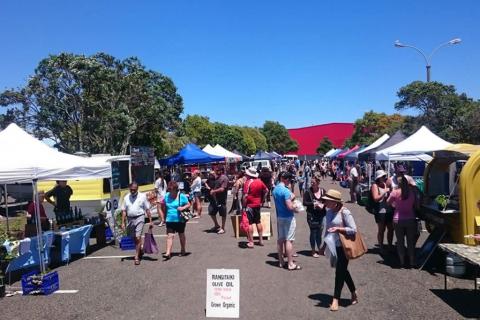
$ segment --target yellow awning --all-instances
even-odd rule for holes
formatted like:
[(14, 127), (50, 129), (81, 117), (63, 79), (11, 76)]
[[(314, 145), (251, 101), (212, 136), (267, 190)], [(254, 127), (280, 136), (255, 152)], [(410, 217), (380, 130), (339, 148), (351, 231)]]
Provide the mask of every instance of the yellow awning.
[(443, 150), (439, 150), (442, 151), (448, 151), (461, 153), (466, 155), (470, 155), (480, 150), (480, 145), (464, 144), (454, 144), (448, 147)]

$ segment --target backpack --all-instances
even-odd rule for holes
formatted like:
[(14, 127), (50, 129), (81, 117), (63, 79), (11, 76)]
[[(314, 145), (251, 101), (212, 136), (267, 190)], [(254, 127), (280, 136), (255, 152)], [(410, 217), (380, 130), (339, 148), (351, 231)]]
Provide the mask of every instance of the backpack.
[[(379, 203), (374, 201), (371, 190), (368, 193), (367, 201), (365, 207), (368, 213), (369, 212), (371, 214), (375, 214), (379, 207)], [(378, 186), (377, 187), (378, 189)]]

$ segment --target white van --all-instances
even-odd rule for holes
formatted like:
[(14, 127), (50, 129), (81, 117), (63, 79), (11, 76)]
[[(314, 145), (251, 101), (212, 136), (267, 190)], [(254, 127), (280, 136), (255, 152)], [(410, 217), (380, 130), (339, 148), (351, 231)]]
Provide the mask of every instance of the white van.
[(287, 161), (294, 160), (294, 161), (298, 159), (298, 155), (288, 154), (286, 155), (284, 155), (284, 159)]
[(270, 168), (268, 169), (272, 170), (271, 164), (269, 160), (253, 160), (255, 161), (248, 162), (244, 162), (241, 167), (245, 170), (253, 166), (254, 168), (258, 168), (259, 164), (260, 164), (262, 168), (265, 167)]

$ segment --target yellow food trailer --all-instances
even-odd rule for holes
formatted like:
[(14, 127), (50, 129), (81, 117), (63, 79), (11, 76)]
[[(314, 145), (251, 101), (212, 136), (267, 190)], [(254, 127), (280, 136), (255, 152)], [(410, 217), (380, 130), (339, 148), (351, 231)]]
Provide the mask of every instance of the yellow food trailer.
[[(436, 228), (440, 227), (445, 229), (447, 242), (472, 245), (476, 244), (471, 235), (480, 234), (480, 145), (455, 144), (443, 150), (435, 151), (432, 160), (428, 165), (424, 174), (424, 197), (422, 203), (422, 213), (428, 230), (431, 231)], [(446, 199), (446, 206), (437, 202), (440, 197)]]
[[(111, 198), (110, 183), (110, 179), (105, 178), (103, 179), (75, 180), (69, 180), (68, 185), (73, 189), (73, 194), (70, 200), (71, 206), (80, 209), (85, 217), (94, 216), (98, 213), (103, 212), (107, 203)], [(99, 157), (93, 157), (94, 161), (118, 161), (120, 164), (120, 176), (119, 178), (121, 186), (120, 193), (120, 202), (128, 191), (128, 185), (132, 180), (132, 175), (130, 161), (130, 156), (103, 156)], [(46, 191), (51, 190), (55, 185), (56, 181), (38, 181), (38, 189)], [(154, 185), (151, 181), (147, 183), (139, 183), (139, 191), (144, 192), (154, 191)], [(56, 217), (53, 211), (53, 206), (45, 202), (44, 205), (48, 218)], [(150, 181), (154, 179), (152, 170)]]

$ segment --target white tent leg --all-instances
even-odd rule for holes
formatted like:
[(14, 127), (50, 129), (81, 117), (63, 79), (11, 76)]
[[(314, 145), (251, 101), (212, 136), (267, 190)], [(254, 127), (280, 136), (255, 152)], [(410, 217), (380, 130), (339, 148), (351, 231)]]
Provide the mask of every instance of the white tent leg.
[(8, 235), (10, 231), (9, 228), (9, 214), (8, 201), (8, 197), (7, 184), (4, 184), (4, 195), (5, 207), (6, 217), (7, 231)]

